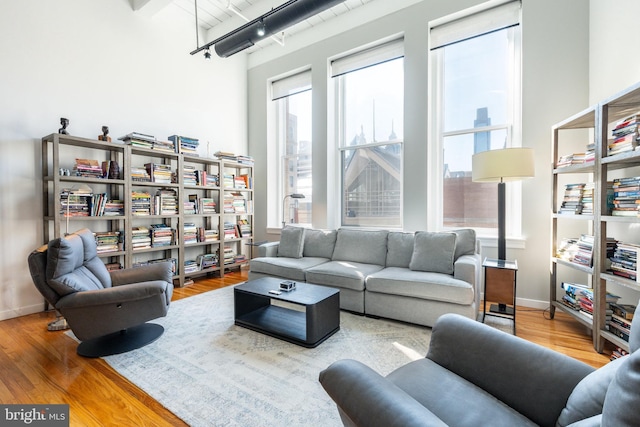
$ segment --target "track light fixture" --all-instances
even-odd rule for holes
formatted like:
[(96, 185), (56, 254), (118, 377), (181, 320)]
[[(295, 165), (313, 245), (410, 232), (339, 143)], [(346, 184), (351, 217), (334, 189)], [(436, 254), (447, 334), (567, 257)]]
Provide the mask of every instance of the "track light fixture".
[(346, 0), (291, 0), (273, 9), (259, 17), (220, 37), (190, 52), (191, 56), (214, 45), (217, 55), (226, 58), (251, 46), (264, 38), (280, 32), (331, 7), (341, 3)]
[(258, 25), (256, 32), (256, 34), (260, 37), (261, 37), (265, 36), (266, 32), (266, 27), (263, 21), (261, 20)]
[(211, 58), (211, 54), (209, 49), (207, 48), (204, 53), (204, 57), (206, 60), (210, 60)]

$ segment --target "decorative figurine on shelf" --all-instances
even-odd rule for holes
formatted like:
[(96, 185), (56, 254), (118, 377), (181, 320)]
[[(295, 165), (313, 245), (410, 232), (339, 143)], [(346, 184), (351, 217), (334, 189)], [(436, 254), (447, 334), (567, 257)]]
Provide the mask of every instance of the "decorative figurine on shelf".
[(66, 128), (69, 124), (69, 119), (65, 118), (60, 118), (60, 123), (62, 127), (58, 130), (58, 133), (61, 134), (68, 134), (68, 132), (66, 129)]
[(109, 142), (111, 142), (111, 138), (112, 137), (108, 136), (109, 131), (109, 127), (107, 126), (102, 126), (102, 130), (103, 134), (98, 136), (98, 140)]

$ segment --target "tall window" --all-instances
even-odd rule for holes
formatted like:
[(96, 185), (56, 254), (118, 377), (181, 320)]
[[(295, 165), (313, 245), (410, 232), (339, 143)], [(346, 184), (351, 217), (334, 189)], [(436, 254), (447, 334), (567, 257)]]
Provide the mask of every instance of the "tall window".
[(311, 132), (312, 112), (311, 71), (306, 71), (274, 82), (272, 86), (273, 101), (276, 105), (276, 119), (277, 141), (280, 175), (278, 200), (282, 201), (281, 224), (296, 223), (311, 226), (312, 222), (312, 149)]
[(351, 226), (402, 228), (403, 127), (404, 79), (403, 40), (397, 40), (331, 62), (336, 91), (336, 107), (338, 151), (340, 155), (341, 207), (341, 224)]
[[(472, 227), (486, 230), (497, 229), (497, 188), (496, 184), (476, 183), (471, 182), (471, 160), (474, 153), (520, 145), (520, 29), (519, 25), (520, 1), (501, 4), (487, 10), (431, 28), (431, 37), (434, 91), (434, 125), (441, 162), (438, 168), (442, 182), (442, 192), (441, 227)], [(519, 190), (515, 189), (508, 195), (510, 199), (508, 217), (519, 217)], [(520, 234), (520, 221), (509, 221), (511, 234)]]

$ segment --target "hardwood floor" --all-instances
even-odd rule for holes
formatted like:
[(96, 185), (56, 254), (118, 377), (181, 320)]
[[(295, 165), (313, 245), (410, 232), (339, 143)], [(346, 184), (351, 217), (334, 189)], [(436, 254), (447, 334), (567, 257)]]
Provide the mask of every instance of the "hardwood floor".
[[(47, 323), (54, 319), (54, 313), (50, 312), (34, 314), (0, 322), (0, 401), (4, 404), (25, 404), (68, 403), (70, 407), (70, 425), (75, 426), (180, 426), (187, 425), (137, 387), (119, 375), (100, 359), (85, 359), (76, 354), (77, 343), (60, 331), (50, 332), (46, 330)], [(608, 362), (608, 356), (595, 352), (590, 339), (583, 327), (562, 313), (557, 313), (554, 320), (547, 320), (542, 311), (519, 307), (517, 313), (517, 333), (520, 337), (574, 357), (594, 367), (600, 367)], [(223, 279), (201, 279), (191, 286), (174, 289), (174, 301), (211, 290), (235, 284), (246, 280), (246, 271), (227, 274)]]

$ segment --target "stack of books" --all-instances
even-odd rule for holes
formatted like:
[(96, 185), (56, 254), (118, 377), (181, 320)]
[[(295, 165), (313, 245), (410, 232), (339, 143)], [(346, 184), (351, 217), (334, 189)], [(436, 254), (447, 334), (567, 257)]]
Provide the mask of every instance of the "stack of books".
[(154, 224), (150, 226), (151, 228), (151, 247), (160, 247), (171, 246), (173, 243), (175, 231), (165, 224)]
[(565, 187), (565, 191), (562, 203), (560, 208), (558, 212), (560, 214), (581, 214), (583, 210), (583, 191), (586, 185), (587, 184), (581, 183), (577, 183), (573, 184), (567, 184)]
[(611, 262), (611, 273), (617, 276), (623, 277), (635, 281), (640, 281), (640, 277), (638, 274), (638, 266), (637, 262), (638, 258), (638, 253), (640, 250), (640, 245), (632, 244), (630, 243), (618, 242), (616, 243), (613, 255), (609, 258)]
[(76, 158), (75, 160), (76, 162), (74, 166), (74, 175), (83, 177), (92, 178), (106, 178), (101, 165), (97, 160), (84, 159)]
[(239, 219), (237, 223), (237, 235), (242, 238), (251, 237), (252, 235), (251, 229), (251, 225), (247, 219)]
[(254, 164), (254, 160), (252, 156), (246, 155), (238, 155), (236, 159), (238, 163), (243, 164), (249, 166), (253, 166)]
[(145, 167), (141, 167), (133, 166), (131, 168), (131, 177), (132, 181), (141, 182), (151, 182), (151, 178)]
[(593, 235), (582, 234), (579, 239), (571, 238), (563, 238), (556, 252), (556, 257), (563, 260), (590, 267), (592, 266), (594, 237)]
[(214, 199), (212, 198), (200, 198), (199, 201), (199, 212), (203, 214), (215, 214), (216, 212), (216, 204)]
[(593, 215), (594, 211), (593, 208), (594, 196), (594, 192), (595, 184), (592, 182), (586, 183), (582, 190), (582, 198), (581, 196), (582, 209), (581, 214), (586, 215)]
[(132, 250), (138, 250), (151, 248), (151, 240), (150, 231), (147, 227), (142, 226), (138, 227), (132, 227)]
[(90, 216), (90, 205), (92, 202), (93, 194), (92, 189), (86, 186), (77, 189), (69, 188), (62, 189), (60, 196), (61, 209), (60, 213), (67, 217)]
[(199, 235), (199, 241), (202, 242), (215, 242), (219, 240), (219, 234), (217, 229), (208, 229), (200, 228), (198, 229)]
[(192, 156), (198, 156), (197, 149), (199, 145), (199, 140), (195, 138), (188, 137), (176, 135), (172, 135), (168, 137), (169, 141), (173, 142), (175, 146), (176, 152), (186, 154)]
[(233, 239), (238, 237), (237, 232), (236, 225), (231, 222), (227, 221), (225, 221), (223, 226), (224, 236), (225, 239)]
[(152, 135), (145, 134), (137, 132), (132, 132), (117, 139), (124, 141), (124, 142), (133, 146), (144, 148), (153, 149), (156, 138)]
[(184, 223), (183, 232), (183, 237), (185, 245), (196, 243), (198, 242), (198, 229), (194, 223)]
[(213, 154), (218, 158), (223, 160), (227, 160), (235, 162), (238, 160), (236, 155), (233, 153), (221, 151), (217, 151), (217, 152)]
[(611, 214), (615, 216), (638, 216), (638, 212), (640, 205), (640, 177), (629, 177), (625, 178), (613, 179), (613, 208)]
[(154, 205), (153, 214), (158, 215), (178, 215), (178, 200), (176, 191), (172, 189), (159, 189), (156, 193), (154, 200)]
[(192, 273), (198, 272), (199, 268), (198, 264), (196, 260), (185, 260), (184, 267), (184, 274), (186, 275)]
[(198, 179), (198, 173), (203, 171), (198, 171), (195, 166), (191, 165), (183, 165), (183, 170), (182, 177), (184, 186), (194, 186), (198, 185), (199, 180)]
[(223, 255), (224, 253), (223, 261), (225, 265), (232, 264), (233, 264), (236, 256), (236, 254), (231, 246), (226, 246), (225, 245)]
[(635, 305), (627, 304), (619, 304), (618, 302), (609, 304), (612, 311), (611, 317), (607, 322), (605, 327), (612, 333), (627, 342), (629, 341), (630, 330), (636, 307)]
[(108, 200), (104, 206), (104, 216), (120, 216), (124, 215), (124, 201), (120, 200)]
[(561, 303), (570, 308), (577, 311), (581, 311), (591, 317), (593, 313), (593, 289), (582, 284), (562, 282), (561, 286), (565, 293), (560, 301)]
[(96, 238), (97, 252), (99, 254), (119, 251), (122, 250), (122, 243), (120, 237), (121, 234), (120, 231), (110, 231), (106, 232), (94, 232), (95, 240)]
[(638, 136), (638, 121), (640, 116), (636, 113), (616, 123), (611, 133), (612, 138), (608, 142), (608, 155), (612, 155), (635, 150), (637, 146)]
[(144, 216), (151, 215), (152, 212), (151, 207), (151, 197), (150, 193), (142, 191), (132, 191), (132, 216)]
[(174, 153), (176, 152), (174, 143), (170, 141), (168, 141), (154, 140), (152, 149), (170, 153)]
[(209, 253), (207, 254), (202, 254), (197, 257), (197, 262), (198, 266), (201, 271), (210, 268), (216, 267), (218, 263), (218, 255), (214, 253)]
[(172, 183), (172, 174), (170, 165), (151, 163), (145, 164), (145, 168), (150, 177), (152, 182), (159, 183), (168, 184)]

